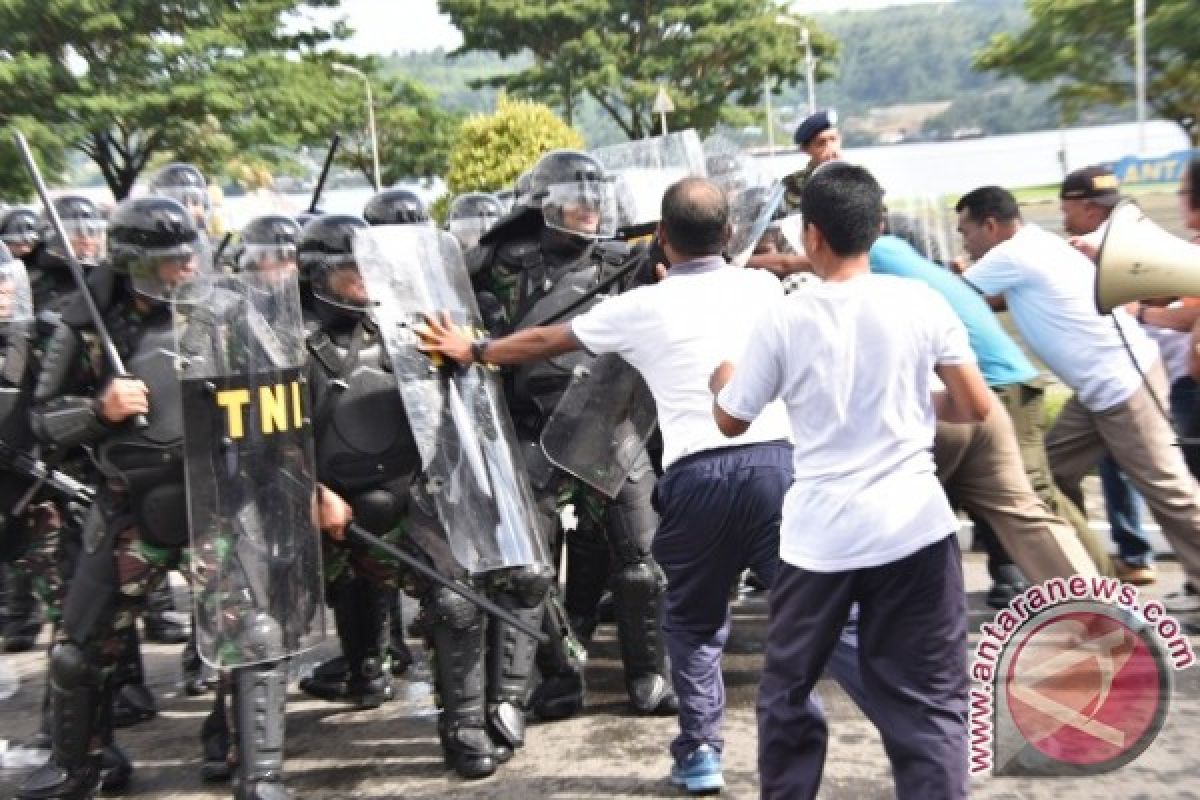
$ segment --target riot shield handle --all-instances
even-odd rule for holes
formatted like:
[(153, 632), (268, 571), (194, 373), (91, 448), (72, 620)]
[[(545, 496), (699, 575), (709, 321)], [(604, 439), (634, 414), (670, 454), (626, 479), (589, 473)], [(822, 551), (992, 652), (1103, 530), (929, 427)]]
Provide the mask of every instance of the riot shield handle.
[(313, 193), (310, 205), (307, 213), (314, 214), (318, 213), (318, 208), (319, 200), (327, 179), (328, 174), (339, 146), (341, 138), (339, 133), (335, 132), (332, 138), (329, 149)]
[(444, 576), (436, 570), (418, 559), (353, 523), (346, 525), (346, 532), (364, 543), (382, 550), (440, 586), (455, 592), (484, 611), (519, 630), (532, 638), (540, 644), (548, 644), (549, 638), (545, 633), (513, 615), (478, 593)]
[[(14, 141), (54, 229), (62, 244), (67, 264), (85, 304), (102, 349), (112, 371), (118, 377), (129, 377), (118, 352), (105, 325), (101, 314), (89, 289), (83, 269), (74, 252), (73, 247), (57, 210), (51, 201), (48, 191), (25, 138), (19, 130), (13, 130)], [(132, 418), (133, 425), (141, 430), (149, 426), (145, 416), (139, 414)]]

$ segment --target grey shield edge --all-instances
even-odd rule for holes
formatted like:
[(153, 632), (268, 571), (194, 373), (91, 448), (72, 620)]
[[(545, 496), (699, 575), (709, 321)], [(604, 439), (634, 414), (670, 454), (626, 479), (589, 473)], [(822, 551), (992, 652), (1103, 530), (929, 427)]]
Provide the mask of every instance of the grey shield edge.
[(782, 201), (786, 189), (781, 182), (777, 181), (765, 187), (752, 187), (742, 190), (731, 202), (730, 214), (733, 232), (726, 249), (730, 262), (739, 267), (744, 267), (753, 253), (755, 246), (765, 233)]

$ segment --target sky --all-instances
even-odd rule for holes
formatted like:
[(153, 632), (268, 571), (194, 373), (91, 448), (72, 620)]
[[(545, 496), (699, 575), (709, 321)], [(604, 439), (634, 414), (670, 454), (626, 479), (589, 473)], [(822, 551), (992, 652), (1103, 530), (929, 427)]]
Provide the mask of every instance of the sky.
[[(344, 15), (357, 33), (350, 42), (343, 44), (340, 48), (361, 55), (431, 50), (440, 47), (454, 50), (461, 42), (461, 36), (445, 16), (438, 13), (436, 0), (342, 0), (340, 12), (315, 14), (318, 19), (334, 18)], [(839, 10), (862, 10), (920, 2), (944, 2), (948, 0), (798, 0), (789, 4), (795, 13), (814, 13)]]

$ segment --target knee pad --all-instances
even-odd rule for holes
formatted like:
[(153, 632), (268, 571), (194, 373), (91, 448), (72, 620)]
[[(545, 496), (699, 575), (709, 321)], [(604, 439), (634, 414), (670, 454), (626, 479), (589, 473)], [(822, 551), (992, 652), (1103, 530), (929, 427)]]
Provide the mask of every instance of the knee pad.
[(426, 603), (427, 611), (433, 624), (443, 624), (451, 629), (460, 631), (468, 629), (478, 620), (480, 613), (479, 609), (472, 603), (457, 593), (444, 587), (439, 587), (432, 592)]
[(89, 653), (75, 643), (68, 640), (56, 643), (50, 652), (49, 665), (49, 672), (52, 682), (57, 688), (68, 691), (82, 686), (96, 684), (98, 677), (98, 668), (93, 658), (89, 657)]
[(508, 591), (524, 608), (535, 608), (541, 604), (550, 588), (552, 581), (552, 573), (548, 567), (530, 566), (509, 570), (505, 579)]
[(612, 579), (614, 594), (627, 594), (644, 598), (652, 598), (661, 595), (665, 589), (665, 577), (656, 563), (648, 558), (637, 563), (627, 565), (616, 572)]

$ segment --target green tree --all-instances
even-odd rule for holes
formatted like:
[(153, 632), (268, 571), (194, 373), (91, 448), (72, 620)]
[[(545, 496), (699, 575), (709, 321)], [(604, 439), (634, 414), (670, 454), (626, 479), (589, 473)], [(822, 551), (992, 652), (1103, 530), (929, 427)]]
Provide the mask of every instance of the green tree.
[[(401, 180), (429, 178), (446, 174), (451, 150), (464, 114), (443, 109), (434, 92), (422, 84), (405, 77), (380, 78), (377, 71), (368, 73), (373, 85), (383, 88), (374, 98), (382, 184), (387, 187)], [(360, 171), (369, 181), (373, 180), (373, 162), (361, 79), (337, 81), (336, 89), (343, 129), (358, 133), (345, 141), (338, 161), (343, 165)]]
[(473, 191), (494, 191), (513, 184), (521, 173), (531, 168), (544, 153), (557, 148), (583, 148), (583, 137), (544, 105), (529, 101), (513, 100), (501, 96), (494, 114), (473, 116), (463, 122), (457, 141), (450, 155), (446, 183), (451, 194)]
[(295, 11), (313, 7), (335, 7), (340, 0), (161, 0), (147, 3), (122, 0), (0, 0), (0, 123), (9, 123), (21, 115), (33, 116), (54, 131), (65, 146), (81, 150), (96, 164), (116, 198), (123, 199), (151, 160), (165, 154), (215, 169), (239, 152), (326, 135), (332, 124), (324, 98), (308, 90), (336, 53), (316, 54), (316, 47), (345, 37), (349, 31), (342, 22), (326, 30), (295, 28)]
[[(507, 0), (439, 0), (439, 6), (463, 33), (464, 43), (458, 52), (491, 51), (507, 57), (528, 50), (534, 63), (516, 72), (479, 81), (475, 85), (501, 86), (513, 93), (560, 107), (568, 123), (574, 122), (582, 97), (593, 98), (629, 138), (640, 138), (658, 130), (652, 106), (660, 83), (667, 86), (676, 109), (669, 119), (674, 127), (694, 127), (706, 133), (722, 122), (742, 123), (749, 117), (745, 109), (762, 103), (765, 82), (777, 93), (782, 85), (803, 80), (804, 68), (797, 29), (777, 22), (780, 6), (773, 0), (551, 0), (535, 3)], [(836, 43), (809, 23), (814, 52), (819, 58), (817, 79), (831, 75)]]
[[(63, 174), (66, 164), (66, 152), (55, 133), (32, 116), (21, 116), (12, 120), (13, 125), (25, 135), (44, 180), (49, 183), (62, 183)], [(33, 185), (9, 131), (0, 131), (0, 200), (15, 204), (26, 202), (34, 193)]]
[[(1067, 121), (1074, 121), (1082, 111), (1098, 105), (1126, 105), (1135, 95), (1134, 3), (1129, 0), (1025, 0), (1030, 17), (1029, 26), (1016, 35), (1004, 33), (995, 36), (975, 58), (975, 68), (1019, 76), (1029, 82), (1055, 85), (1053, 96)], [(1195, 0), (1147, 0), (1145, 28), (1148, 106), (1157, 114), (1181, 123), (1198, 143), (1195, 122), (1200, 115), (1200, 73), (1194, 67), (1200, 59), (1200, 14), (1196, 13)]]

